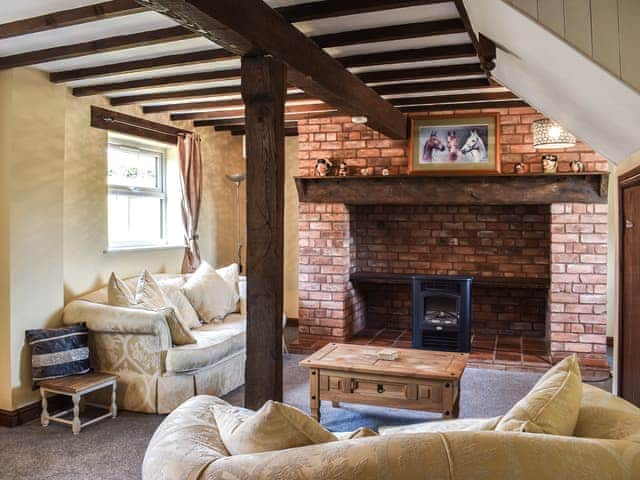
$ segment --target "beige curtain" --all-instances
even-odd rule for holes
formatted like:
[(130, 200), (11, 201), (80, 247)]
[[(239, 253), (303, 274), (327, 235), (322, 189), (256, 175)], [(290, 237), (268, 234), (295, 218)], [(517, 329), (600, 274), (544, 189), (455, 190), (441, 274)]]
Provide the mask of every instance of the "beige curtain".
[(186, 240), (187, 244), (182, 265), (182, 273), (191, 273), (199, 266), (201, 260), (198, 242), (198, 223), (200, 210), (202, 186), (203, 181), (202, 174), (201, 141), (200, 136), (196, 134), (188, 134), (178, 137), (178, 147), (181, 177), (182, 201), (182, 214)]

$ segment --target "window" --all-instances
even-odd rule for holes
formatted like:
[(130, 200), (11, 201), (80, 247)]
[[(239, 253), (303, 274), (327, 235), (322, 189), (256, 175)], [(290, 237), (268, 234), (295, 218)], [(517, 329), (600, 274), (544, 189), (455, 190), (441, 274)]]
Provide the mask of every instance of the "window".
[[(168, 193), (167, 186), (167, 165), (168, 149), (158, 145), (135, 140), (110, 134), (107, 153), (108, 161), (107, 181), (108, 189), (108, 249), (117, 249), (168, 246), (170, 237), (181, 239), (181, 222), (175, 222), (176, 212), (179, 208), (180, 197), (174, 189)], [(169, 226), (175, 234), (169, 235)], [(178, 172), (172, 172), (172, 178)]]

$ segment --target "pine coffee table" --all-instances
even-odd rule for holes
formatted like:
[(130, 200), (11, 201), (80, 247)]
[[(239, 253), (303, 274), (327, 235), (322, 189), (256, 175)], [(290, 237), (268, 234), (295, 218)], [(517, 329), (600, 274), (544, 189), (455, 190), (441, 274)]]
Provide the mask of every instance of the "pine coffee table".
[(331, 400), (333, 407), (338, 407), (340, 402), (366, 404), (396, 408), (401, 408), (442, 413), (445, 418), (457, 418), (459, 412), (460, 380), (468, 359), (468, 354), (464, 353), (441, 352), (416, 349), (394, 349), (398, 357), (394, 360), (381, 360), (376, 355), (382, 347), (330, 343), (307, 358), (301, 361), (299, 365), (310, 369), (310, 403), (312, 416), (319, 421), (321, 400)]

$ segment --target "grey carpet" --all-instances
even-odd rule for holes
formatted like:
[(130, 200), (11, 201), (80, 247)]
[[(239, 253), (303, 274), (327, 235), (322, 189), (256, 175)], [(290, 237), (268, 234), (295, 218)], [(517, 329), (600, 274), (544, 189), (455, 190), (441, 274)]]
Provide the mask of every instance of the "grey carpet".
[[(160, 416), (122, 412), (118, 418), (104, 421), (88, 427), (77, 436), (71, 434), (70, 428), (55, 423), (44, 429), (35, 421), (14, 429), (0, 428), (0, 479), (61, 480), (134, 480), (140, 478), (140, 467), (147, 444), (154, 431), (164, 417)], [(488, 417), (503, 414), (532, 387), (539, 375), (530, 373), (520, 373), (473, 369), (467, 369), (462, 379), (461, 418)], [(349, 431), (361, 426), (376, 428), (381, 425), (408, 424), (441, 418), (433, 414), (346, 404), (336, 409), (325, 403), (321, 409), (323, 425), (332, 431)], [(304, 355), (288, 355), (285, 360), (285, 401), (309, 412), (307, 371), (297, 365)], [(243, 389), (241, 388), (224, 397), (230, 402), (239, 405), (243, 404)]]

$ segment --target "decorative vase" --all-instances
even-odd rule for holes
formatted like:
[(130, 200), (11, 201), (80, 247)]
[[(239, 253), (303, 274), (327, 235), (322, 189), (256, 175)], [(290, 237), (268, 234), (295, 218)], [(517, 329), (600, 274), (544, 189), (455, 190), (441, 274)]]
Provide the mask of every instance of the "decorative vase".
[(542, 155), (542, 162), (543, 172), (549, 174), (557, 173), (558, 159), (557, 155)]

